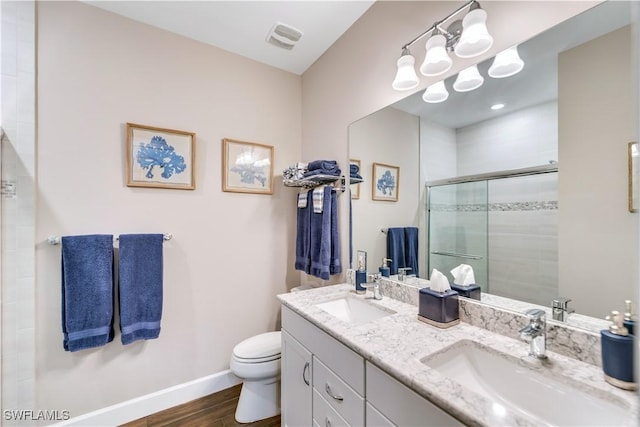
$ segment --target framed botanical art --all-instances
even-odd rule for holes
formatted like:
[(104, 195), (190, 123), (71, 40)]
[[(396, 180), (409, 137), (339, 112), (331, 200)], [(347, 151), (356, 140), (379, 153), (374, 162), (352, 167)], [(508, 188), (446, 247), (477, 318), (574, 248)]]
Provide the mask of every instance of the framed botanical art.
[(195, 133), (169, 129), (126, 123), (127, 139), (127, 186), (134, 187), (147, 187), (195, 190)]
[(372, 172), (372, 199), (382, 201), (391, 201), (398, 202), (399, 178), (400, 167), (379, 163), (373, 163)]
[(356, 173), (359, 177), (360, 173), (361, 165), (361, 161), (356, 159), (350, 159), (350, 174), (350, 178), (351, 182), (355, 181), (359, 182), (356, 184), (352, 183), (350, 186), (351, 192), (351, 196), (352, 200), (356, 200), (360, 198), (360, 179), (354, 179), (354, 175), (351, 171), (356, 169), (353, 166), (357, 167)]
[(273, 194), (273, 167), (274, 147), (267, 145), (241, 141), (230, 139), (223, 139), (223, 191), (232, 192), (263, 194)]

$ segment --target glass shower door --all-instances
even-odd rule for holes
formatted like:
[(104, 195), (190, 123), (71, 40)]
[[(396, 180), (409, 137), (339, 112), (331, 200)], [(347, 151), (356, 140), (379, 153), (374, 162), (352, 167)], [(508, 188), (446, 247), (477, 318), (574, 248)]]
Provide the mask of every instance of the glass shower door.
[(434, 268), (443, 273), (453, 282), (453, 277), (450, 271), (460, 264), (468, 264), (473, 268), (476, 284), (480, 285), (483, 292), (488, 292), (488, 186), (487, 181), (478, 181), (456, 184), (444, 185), (429, 187), (427, 207), (428, 211), (428, 273), (429, 277)]

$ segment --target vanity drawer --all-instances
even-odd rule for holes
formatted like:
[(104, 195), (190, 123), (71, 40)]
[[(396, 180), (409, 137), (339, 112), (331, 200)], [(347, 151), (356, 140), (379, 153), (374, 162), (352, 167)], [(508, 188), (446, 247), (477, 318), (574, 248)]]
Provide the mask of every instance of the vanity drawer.
[[(360, 426), (364, 425), (364, 411), (365, 413), (364, 399), (359, 394), (318, 359), (314, 357), (313, 362), (313, 378), (314, 392), (316, 392), (350, 424), (354, 426)], [(314, 407), (314, 418), (315, 416), (315, 405)]]
[[(314, 390), (313, 397), (313, 420), (314, 426), (327, 427), (349, 427), (349, 425), (345, 419), (341, 417), (339, 413), (321, 396), (318, 390)], [(356, 424), (361, 427), (364, 423)]]

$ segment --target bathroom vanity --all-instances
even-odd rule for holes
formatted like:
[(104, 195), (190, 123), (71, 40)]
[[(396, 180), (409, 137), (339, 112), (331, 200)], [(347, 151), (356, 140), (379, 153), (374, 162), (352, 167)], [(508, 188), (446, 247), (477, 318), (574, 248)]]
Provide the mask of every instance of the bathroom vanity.
[[(356, 295), (351, 285), (334, 285), (302, 292), (279, 295), (282, 305), (282, 425), (347, 426), (374, 426), (412, 425), (431, 426), (475, 425), (637, 425), (636, 393), (620, 390), (606, 383), (600, 367), (550, 350), (545, 362), (528, 358), (529, 343), (473, 325), (463, 318), (460, 324), (445, 330), (418, 321), (416, 305), (385, 296), (381, 301), (373, 300), (370, 295)], [(514, 319), (508, 326), (516, 330), (523, 324)]]

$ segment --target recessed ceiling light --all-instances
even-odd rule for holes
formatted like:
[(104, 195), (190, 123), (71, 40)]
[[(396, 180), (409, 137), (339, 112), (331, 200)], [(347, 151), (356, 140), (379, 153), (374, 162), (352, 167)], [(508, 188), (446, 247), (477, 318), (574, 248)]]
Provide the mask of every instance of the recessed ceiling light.
[(504, 108), (505, 104), (499, 103), (497, 104), (495, 104), (490, 107), (493, 110), (498, 110)]

